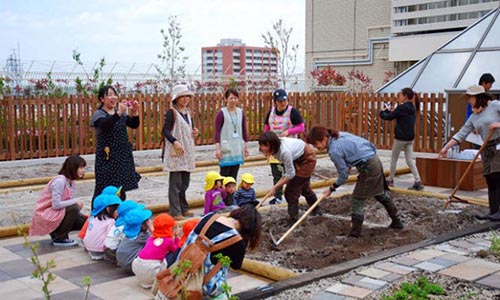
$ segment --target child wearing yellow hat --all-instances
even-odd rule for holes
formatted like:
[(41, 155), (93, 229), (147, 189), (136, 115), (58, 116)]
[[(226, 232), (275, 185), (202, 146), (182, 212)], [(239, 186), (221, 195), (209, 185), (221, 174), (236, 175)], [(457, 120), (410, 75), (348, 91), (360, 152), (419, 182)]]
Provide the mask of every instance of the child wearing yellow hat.
[(242, 175), (242, 179), (238, 190), (234, 193), (233, 197), (235, 204), (240, 207), (246, 204), (256, 205), (260, 202), (256, 199), (256, 194), (253, 185), (255, 182), (254, 177), (251, 173), (246, 173)]
[(223, 187), (225, 194), (225, 196), (223, 200), (227, 207), (231, 207), (235, 205), (234, 202), (233, 196), (236, 190), (236, 181), (233, 177), (229, 176), (228, 176), (224, 178), (223, 183)]
[(211, 212), (215, 212), (220, 211), (226, 209), (226, 206), (223, 200), (225, 193), (222, 187), (222, 182), (224, 178), (219, 173), (212, 171), (207, 173), (205, 180), (206, 183), (205, 188), (205, 194), (204, 215)]

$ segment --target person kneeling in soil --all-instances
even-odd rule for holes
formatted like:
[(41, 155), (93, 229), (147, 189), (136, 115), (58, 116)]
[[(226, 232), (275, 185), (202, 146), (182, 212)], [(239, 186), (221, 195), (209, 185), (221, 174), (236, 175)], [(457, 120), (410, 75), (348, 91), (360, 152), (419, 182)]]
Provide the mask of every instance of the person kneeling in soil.
[[(284, 172), (283, 176), (266, 195), (265, 198), (273, 196), (283, 185), (287, 184), (285, 191), (285, 196), (288, 206), (289, 221), (294, 222), (298, 220), (299, 208), (299, 199), (300, 195), (304, 196), (309, 206), (311, 206), (317, 201), (317, 197), (310, 187), (310, 178), (315, 168), (316, 162), (316, 153), (313, 148), (308, 145), (302, 140), (293, 138), (280, 137), (275, 133), (270, 131), (262, 134), (258, 140), (260, 151), (267, 157), (273, 156), (284, 164)], [(321, 209), (318, 205), (312, 213), (315, 215), (322, 215)]]
[(348, 178), (348, 169), (354, 165), (359, 172), (358, 179), (351, 198), (351, 218), (352, 226), (349, 236), (357, 237), (361, 237), (362, 226), (364, 219), (364, 208), (366, 199), (373, 197), (384, 206), (392, 220), (388, 228), (397, 229), (403, 229), (403, 225), (397, 215), (397, 209), (392, 200), (387, 193), (388, 189), (383, 170), (383, 166), (376, 153), (376, 149), (374, 145), (368, 141), (358, 136), (345, 132), (341, 132), (321, 126), (315, 126), (310, 131), (308, 135), (308, 142), (315, 146), (319, 150), (327, 149), (329, 156), (337, 168), (338, 176), (335, 183), (322, 193), (326, 198), (340, 186), (346, 182)]

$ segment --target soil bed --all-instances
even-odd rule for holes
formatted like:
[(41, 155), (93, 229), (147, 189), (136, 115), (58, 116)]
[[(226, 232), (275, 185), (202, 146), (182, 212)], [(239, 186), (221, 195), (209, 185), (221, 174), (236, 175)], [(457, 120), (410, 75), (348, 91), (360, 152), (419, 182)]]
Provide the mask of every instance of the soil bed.
[[(286, 206), (272, 207), (267, 211), (263, 211), (263, 232), (260, 246), (256, 252), (249, 253), (248, 257), (253, 259), (267, 262), (271, 264), (301, 272), (307, 272), (354, 259), (377, 252), (382, 251), (432, 238), (443, 233), (457, 231), (481, 222), (474, 218), (474, 213), (478, 211), (476, 206), (460, 204), (453, 204), (444, 211), (444, 201), (433, 198), (391, 193), (406, 228), (402, 230), (387, 229), (390, 219), (382, 205), (375, 200), (369, 200), (366, 204), (362, 236), (358, 238), (346, 237), (351, 228), (350, 217), (350, 207), (349, 196), (344, 196), (338, 199), (324, 200), (321, 206), (326, 213), (322, 216), (310, 216), (299, 226), (276, 248), (273, 243), (269, 233), (271, 229), (276, 240), (290, 228)], [(308, 209), (305, 205), (302, 209)]]

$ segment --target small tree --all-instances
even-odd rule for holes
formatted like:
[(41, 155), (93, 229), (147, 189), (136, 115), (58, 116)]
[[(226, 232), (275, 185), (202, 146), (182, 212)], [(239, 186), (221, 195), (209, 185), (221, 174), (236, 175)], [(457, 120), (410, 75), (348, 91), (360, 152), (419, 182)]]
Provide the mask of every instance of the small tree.
[(163, 38), (163, 52), (157, 55), (163, 65), (165, 63), (165, 69), (155, 64), (155, 67), (159, 75), (159, 77), (164, 78), (168, 77), (169, 80), (167, 84), (170, 88), (180, 80), (186, 77), (186, 62), (188, 58), (187, 56), (181, 56), (186, 49), (181, 44), (181, 39), (182, 37), (180, 24), (177, 20), (177, 16), (169, 16), (169, 27), (166, 34), (163, 28), (160, 31)]
[(277, 56), (278, 64), (279, 76), (281, 80), (282, 87), (286, 89), (286, 80), (290, 74), (294, 72), (296, 67), (297, 59), (298, 44), (291, 45), (290, 37), (294, 27), (286, 28), (281, 18), (275, 23), (273, 25), (273, 33), (269, 31), (265, 34), (262, 35), (265, 45), (272, 49), (273, 53)]
[(351, 70), (348, 74), (349, 90), (352, 92), (373, 92), (372, 79), (368, 76), (363, 73), (363, 71), (359, 70)]
[(111, 85), (112, 81), (111, 77), (106, 80), (101, 80), (102, 73), (102, 69), (103, 69), (106, 63), (104, 57), (101, 58), (97, 67), (93, 68), (90, 76), (85, 68), (83, 63), (81, 60), (81, 53), (75, 49), (73, 52), (73, 59), (77, 64), (81, 66), (85, 73), (87, 78), (86, 77), (87, 82), (85, 84), (79, 76), (75, 79), (77, 93), (83, 94), (88, 97), (90, 91), (91, 92), (96, 95), (101, 87), (105, 85)]

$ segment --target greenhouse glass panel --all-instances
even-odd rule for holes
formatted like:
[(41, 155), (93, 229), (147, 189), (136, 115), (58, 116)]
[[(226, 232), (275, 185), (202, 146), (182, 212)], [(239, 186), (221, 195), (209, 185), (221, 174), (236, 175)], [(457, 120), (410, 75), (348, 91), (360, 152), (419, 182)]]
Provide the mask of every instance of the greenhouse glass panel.
[(434, 54), (416, 83), (413, 89), (420, 92), (442, 92), (446, 89), (452, 88), (470, 55), (468, 51), (467, 53), (452, 53)]
[(403, 73), (402, 73), (401, 77), (400, 77), (393, 81), (378, 92), (387, 93), (395, 93), (399, 92), (402, 88), (409, 87), (411, 87), (412, 83), (414, 82), (415, 78), (424, 64), (424, 60), (422, 60), (414, 65), (408, 70)]
[(477, 53), (473, 59), (470, 65), (457, 87), (458, 88), (466, 88), (471, 85), (478, 84), (479, 77), (484, 73), (491, 73), (496, 78), (500, 78), (500, 51), (483, 51)]
[(481, 47), (500, 47), (500, 16), (498, 16), (494, 24), (488, 33), (487, 37), (486, 38), (482, 44)]
[(495, 14), (491, 14), (490, 16), (478, 23), (473, 27), (459, 34), (459, 36), (448, 44), (441, 50), (460, 49), (466, 49), (475, 48), (479, 42), (484, 33), (484, 32), (490, 23), (492, 19)]

